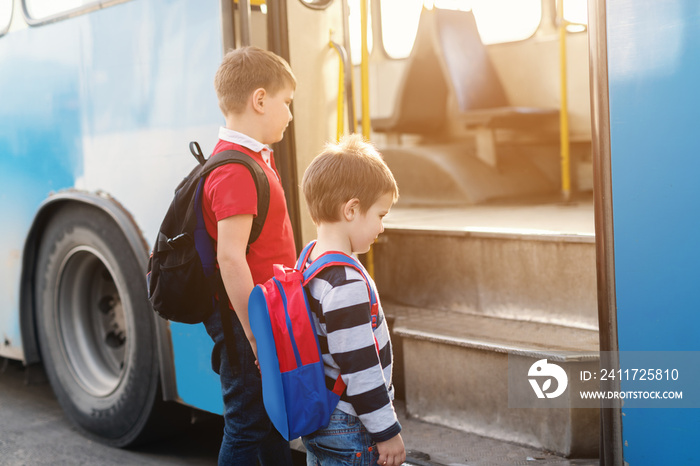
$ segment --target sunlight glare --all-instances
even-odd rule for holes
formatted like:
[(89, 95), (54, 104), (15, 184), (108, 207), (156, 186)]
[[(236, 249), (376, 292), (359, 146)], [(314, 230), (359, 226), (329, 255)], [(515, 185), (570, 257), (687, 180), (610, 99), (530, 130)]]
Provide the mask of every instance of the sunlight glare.
[[(349, 12), (348, 20), (350, 31), (350, 43), (352, 63), (357, 66), (361, 61), (361, 11), (360, 0), (351, 0), (348, 2)], [(373, 46), (372, 23), (372, 17), (370, 13), (368, 16), (368, 49), (371, 54)]]
[(381, 5), (382, 37), (383, 43), (388, 55), (393, 58), (402, 58), (409, 55), (413, 46), (420, 16), (421, 9), (425, 2), (426, 8), (432, 8), (432, 1), (416, 0), (382, 0)]
[(0, 0), (0, 35), (6, 30), (9, 25), (11, 20), (12, 10), (12, 0)]
[(26, 3), (26, 7), (30, 17), (37, 19), (41, 19), (49, 17), (59, 13), (65, 12), (92, 3), (97, 3), (93, 0), (28, 0)]
[(415, 40), (421, 8), (431, 9), (438, 8), (467, 11), (473, 10), (479, 32), (484, 44), (490, 44), (527, 39), (535, 32), (540, 22), (542, 13), (540, 0), (382, 0), (381, 5), (382, 35), (383, 42), (388, 55), (393, 58), (403, 58), (409, 55)]
[[(568, 22), (579, 24), (587, 24), (587, 2), (584, 0), (564, 0), (563, 5), (564, 17)], [(579, 26), (572, 26), (574, 25), (568, 27), (569, 31), (574, 32), (584, 30)]]

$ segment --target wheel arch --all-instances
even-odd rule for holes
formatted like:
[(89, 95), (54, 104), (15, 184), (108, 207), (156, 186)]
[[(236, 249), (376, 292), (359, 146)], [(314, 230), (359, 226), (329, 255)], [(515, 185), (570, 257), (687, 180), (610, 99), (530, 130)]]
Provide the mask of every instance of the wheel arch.
[[(36, 308), (35, 289), (37, 265), (37, 256), (46, 226), (56, 215), (60, 215), (60, 210), (71, 205), (87, 205), (108, 215), (124, 236), (138, 262), (142, 264), (145, 278), (149, 248), (135, 220), (122, 204), (112, 197), (103, 193), (93, 193), (74, 190), (70, 190), (57, 193), (48, 198), (40, 205), (28, 234), (23, 252), (20, 297), (20, 324), (26, 365), (41, 362), (36, 327)], [(153, 312), (154, 326), (156, 333), (161, 386), (164, 400), (174, 400), (178, 399), (175, 375), (172, 342), (168, 323)]]

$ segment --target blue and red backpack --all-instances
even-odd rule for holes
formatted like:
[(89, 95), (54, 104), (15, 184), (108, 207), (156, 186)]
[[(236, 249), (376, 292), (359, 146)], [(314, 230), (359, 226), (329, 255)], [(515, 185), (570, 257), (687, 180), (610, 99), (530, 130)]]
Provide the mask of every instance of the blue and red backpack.
[(336, 266), (349, 266), (361, 273), (367, 284), (371, 306), (372, 326), (376, 329), (378, 309), (377, 300), (363, 268), (354, 258), (339, 252), (324, 253), (304, 269), (314, 245), (314, 241), (307, 245), (300, 255), (295, 270), (276, 264), (273, 278), (261, 285), (257, 285), (250, 295), (248, 308), (250, 325), (257, 342), (258, 359), (261, 371), (264, 406), (273, 424), (286, 440), (309, 434), (328, 425), (330, 417), (346, 387), (341, 377), (337, 378), (332, 390), (327, 389), (322, 356), (311, 310), (309, 306), (304, 287), (325, 268)]

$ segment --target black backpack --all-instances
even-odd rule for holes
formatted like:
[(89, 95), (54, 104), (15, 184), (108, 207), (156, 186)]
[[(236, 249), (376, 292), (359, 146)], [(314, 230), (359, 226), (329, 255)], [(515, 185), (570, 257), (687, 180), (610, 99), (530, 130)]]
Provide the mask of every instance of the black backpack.
[[(249, 156), (237, 151), (223, 151), (205, 160), (198, 143), (191, 142), (190, 150), (199, 163), (176, 188), (174, 198), (163, 220), (148, 263), (147, 282), (149, 299), (156, 313), (168, 320), (191, 324), (205, 321), (216, 308), (214, 297), (217, 293), (220, 301), (228, 308), (228, 300), (216, 263), (216, 254), (213, 240), (206, 231), (202, 210), (202, 192), (206, 176), (217, 167), (230, 163), (240, 163), (250, 171), (256, 186), (258, 215), (254, 218), (247, 248), (259, 237), (268, 212), (270, 197), (269, 181), (259, 164)], [(228, 320), (228, 312), (222, 312), (222, 319)]]

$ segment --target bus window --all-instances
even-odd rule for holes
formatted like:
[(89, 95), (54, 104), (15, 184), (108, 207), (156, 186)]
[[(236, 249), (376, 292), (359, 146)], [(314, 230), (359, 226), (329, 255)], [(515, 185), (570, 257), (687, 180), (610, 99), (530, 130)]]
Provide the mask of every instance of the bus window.
[(6, 33), (9, 27), (11, 21), (12, 13), (12, 0), (0, 0), (0, 36)]
[[(360, 0), (349, 0), (348, 4), (349, 8), (349, 18), (348, 18), (350, 33), (350, 43), (353, 65), (359, 65), (361, 61), (361, 11)], [(368, 1), (368, 48), (370, 55), (373, 47), (372, 20)]]
[(587, 22), (587, 0), (564, 0), (563, 2), (564, 20), (572, 24), (567, 25), (567, 30), (570, 32), (581, 32), (585, 30)]
[(385, 50), (391, 58), (405, 58), (410, 54), (417, 30), (419, 16), (422, 7), (461, 10), (473, 10), (474, 15), (483, 44), (491, 44), (523, 40), (534, 34), (541, 20), (542, 11), (541, 0), (381, 0), (382, 39)]
[(381, 0), (381, 22), (382, 40), (384, 48), (389, 57), (394, 58), (406, 58), (410, 53), (414, 42), (421, 10), (425, 0)]
[(100, 3), (94, 0), (25, 0), (25, 8), (28, 16), (33, 20), (39, 21), (65, 13), (80, 9), (88, 5)]

